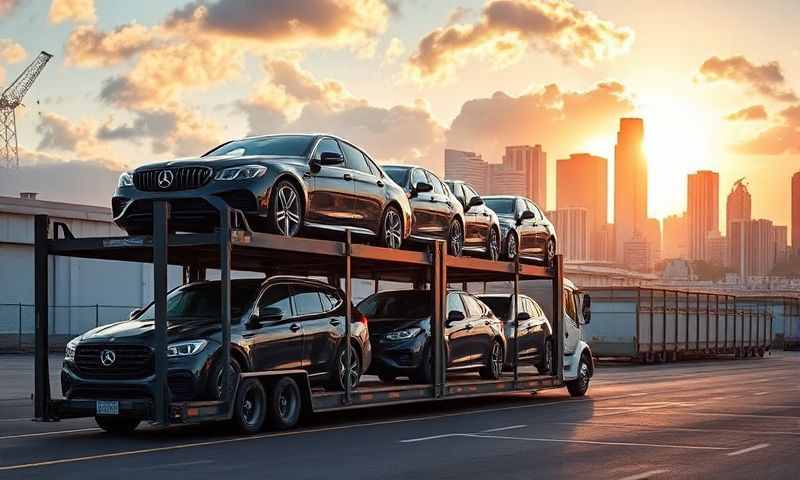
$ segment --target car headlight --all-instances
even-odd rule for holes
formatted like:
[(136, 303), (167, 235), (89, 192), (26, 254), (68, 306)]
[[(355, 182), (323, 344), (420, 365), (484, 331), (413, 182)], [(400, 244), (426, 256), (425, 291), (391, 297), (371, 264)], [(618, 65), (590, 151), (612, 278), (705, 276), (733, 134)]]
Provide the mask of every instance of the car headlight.
[(420, 328), (415, 327), (406, 329), (394, 331), (387, 333), (384, 338), (387, 340), (393, 341), (406, 340), (412, 338), (421, 332)]
[(74, 361), (76, 349), (79, 342), (80, 342), (81, 336), (78, 336), (69, 341), (66, 345), (65, 352), (65, 360)]
[(267, 167), (262, 165), (247, 165), (245, 166), (231, 167), (223, 169), (216, 174), (215, 179), (227, 181), (230, 180), (243, 180), (261, 177), (267, 172)]
[(197, 354), (205, 348), (208, 343), (208, 340), (194, 340), (190, 341), (180, 342), (168, 345), (167, 352), (167, 358), (189, 356)]
[(127, 172), (123, 172), (120, 176), (118, 180), (118, 187), (124, 187), (133, 186), (133, 178), (131, 174)]

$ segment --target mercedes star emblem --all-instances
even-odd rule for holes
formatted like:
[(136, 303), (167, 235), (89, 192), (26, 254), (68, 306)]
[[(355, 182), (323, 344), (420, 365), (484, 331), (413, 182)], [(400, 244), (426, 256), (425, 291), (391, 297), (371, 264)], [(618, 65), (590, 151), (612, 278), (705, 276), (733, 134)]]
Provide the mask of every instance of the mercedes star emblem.
[(158, 181), (158, 186), (163, 189), (169, 188), (172, 184), (174, 177), (173, 173), (169, 170), (162, 170), (158, 175), (157, 179)]
[(100, 355), (100, 360), (102, 365), (106, 367), (113, 365), (116, 359), (115, 353), (111, 350), (103, 350)]

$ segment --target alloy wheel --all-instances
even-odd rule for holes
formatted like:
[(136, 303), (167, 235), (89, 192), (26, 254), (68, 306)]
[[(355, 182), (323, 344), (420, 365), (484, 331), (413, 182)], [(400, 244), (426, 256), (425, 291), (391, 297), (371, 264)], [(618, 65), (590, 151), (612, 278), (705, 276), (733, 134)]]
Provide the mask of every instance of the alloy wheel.
[(402, 221), (399, 215), (395, 209), (391, 208), (386, 211), (383, 228), (384, 232), (384, 243), (388, 248), (399, 249), (402, 243)]
[(581, 386), (581, 388), (585, 388), (587, 386), (589, 379), (589, 368), (586, 362), (581, 362), (579, 369), (579, 379)]
[(492, 229), (490, 231), (488, 246), (488, 256), (490, 260), (498, 260), (500, 251), (499, 242), (499, 236), (496, 230)]
[(275, 224), (279, 233), (285, 236), (295, 236), (299, 231), (301, 224), (301, 205), (299, 197), (295, 188), (290, 184), (287, 183), (280, 186), (276, 194), (275, 202)]
[(450, 228), (449, 241), (450, 254), (454, 256), (461, 256), (464, 242), (464, 237), (460, 222), (456, 221), (453, 221)]
[[(351, 388), (355, 388), (359, 382), (360, 374), (360, 364), (355, 350), (351, 348), (350, 350), (351, 354), (351, 364), (349, 372), (350, 376), (350, 384)], [(345, 377), (347, 370), (346, 362), (347, 364), (346, 350), (340, 354), (339, 361), (339, 376), (340, 384), (344, 390), (346, 387), (346, 377)]]
[(512, 233), (508, 235), (507, 246), (507, 256), (509, 260), (513, 260), (517, 254), (517, 244), (515, 235)]
[(553, 240), (549, 240), (547, 243), (547, 262), (550, 263), (552, 262), (556, 254), (555, 242)]
[(502, 347), (499, 342), (495, 342), (492, 349), (491, 356), (491, 363), (492, 373), (495, 378), (497, 378), (501, 375), (503, 364), (504, 359), (503, 358)]

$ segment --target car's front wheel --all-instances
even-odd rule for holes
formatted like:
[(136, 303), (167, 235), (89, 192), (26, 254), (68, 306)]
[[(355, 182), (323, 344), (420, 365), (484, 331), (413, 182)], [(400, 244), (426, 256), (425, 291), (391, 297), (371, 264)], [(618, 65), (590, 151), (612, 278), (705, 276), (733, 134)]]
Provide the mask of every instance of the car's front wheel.
[(274, 190), (269, 211), (271, 225), (274, 232), (284, 236), (295, 237), (300, 231), (302, 226), (304, 213), (303, 208), (303, 203), (300, 190), (296, 185), (289, 181), (284, 180), (277, 183)]
[(545, 251), (544, 264), (547, 267), (552, 267), (556, 253), (556, 246), (554, 238), (550, 238), (547, 242)]
[(491, 260), (498, 260), (500, 255), (500, 239), (499, 232), (495, 228), (491, 228), (487, 240), (487, 244), (486, 248), (487, 254), (487, 258)]
[(448, 236), (448, 253), (453, 256), (461, 256), (463, 251), (464, 239), (464, 230), (460, 221), (458, 220), (453, 220), (450, 225)]
[(515, 259), (517, 255), (518, 251), (518, 243), (516, 235), (512, 232), (509, 232), (506, 239), (506, 258), (511, 261)]
[(403, 238), (403, 223), (401, 215), (398, 209), (393, 206), (388, 206), (385, 211), (382, 219), (380, 237), (379, 239), (381, 246), (394, 249), (401, 249)]

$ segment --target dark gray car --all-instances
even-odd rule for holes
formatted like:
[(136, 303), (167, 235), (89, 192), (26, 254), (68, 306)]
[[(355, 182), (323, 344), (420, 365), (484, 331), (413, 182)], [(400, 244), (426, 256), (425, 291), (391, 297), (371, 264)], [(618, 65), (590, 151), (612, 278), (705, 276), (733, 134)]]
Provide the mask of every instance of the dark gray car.
[(557, 237), (554, 225), (547, 218), (536, 204), (525, 197), (513, 196), (483, 196), (485, 204), (497, 214), (500, 225), (502, 243), (501, 252), (506, 259), (513, 260), (518, 254), (521, 259), (537, 260), (550, 268), (556, 253)]

